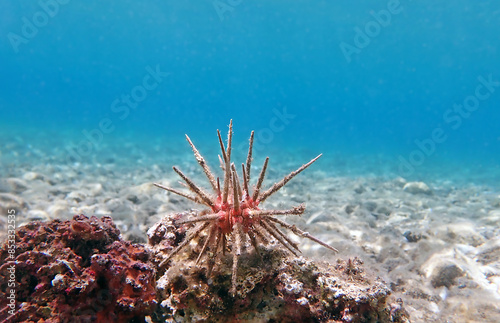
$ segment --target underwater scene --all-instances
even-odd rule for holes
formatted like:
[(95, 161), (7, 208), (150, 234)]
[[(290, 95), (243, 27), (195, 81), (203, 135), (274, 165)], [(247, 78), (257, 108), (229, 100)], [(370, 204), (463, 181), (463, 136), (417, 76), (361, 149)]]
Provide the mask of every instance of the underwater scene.
[(463, 0), (269, 1), (225, 0), (172, 1), (4, 0), (0, 4), (0, 254), (0, 322), (500, 322), (500, 2)]

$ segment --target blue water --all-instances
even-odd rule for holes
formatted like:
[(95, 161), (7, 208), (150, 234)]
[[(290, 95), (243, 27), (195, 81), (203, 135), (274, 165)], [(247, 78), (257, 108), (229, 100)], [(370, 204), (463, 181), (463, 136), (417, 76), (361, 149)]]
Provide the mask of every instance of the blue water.
[(209, 139), (216, 145), (215, 128), (226, 130), (232, 117), (239, 142), (245, 142), (250, 130), (255, 129), (261, 146), (289, 151), (323, 152), (326, 157), (345, 159), (349, 164), (374, 162), (373, 172), (380, 165), (388, 165), (393, 174), (417, 178), (436, 169), (443, 169), (443, 175), (478, 172), (494, 182), (499, 180), (500, 166), (500, 2), (464, 0), (448, 1), (259, 1), (231, 0), (177, 1), (155, 0), (147, 1), (5, 0), (0, 3), (0, 125), (5, 149), (14, 136), (24, 136), (29, 146), (44, 149), (39, 135), (46, 134), (54, 139), (50, 144), (77, 150), (82, 141), (92, 142), (87, 155), (99, 154), (100, 144), (125, 145), (126, 141), (140, 140), (145, 145), (157, 138), (182, 141), (184, 132), (202, 142)]

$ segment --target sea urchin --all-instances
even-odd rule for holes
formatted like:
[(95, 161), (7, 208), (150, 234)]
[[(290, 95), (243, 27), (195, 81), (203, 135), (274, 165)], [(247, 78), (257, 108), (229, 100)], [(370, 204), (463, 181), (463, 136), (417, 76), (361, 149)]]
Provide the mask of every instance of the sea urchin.
[(269, 243), (269, 234), (296, 256), (300, 251), (297, 245), (279, 229), (277, 225), (290, 230), (297, 235), (307, 238), (325, 247), (337, 252), (335, 248), (303, 231), (275, 217), (281, 215), (302, 214), (305, 210), (304, 204), (285, 210), (260, 210), (259, 205), (280, 189), (295, 176), (301, 172), (317, 160), (321, 154), (288, 175), (265, 191), (261, 189), (268, 163), (270, 157), (266, 158), (257, 182), (251, 194), (249, 189), (254, 131), (251, 132), (249, 148), (246, 164), (242, 164), (241, 182), (237, 173), (235, 165), (231, 163), (232, 125), (231, 119), (228, 132), (227, 147), (223, 143), (219, 130), (217, 130), (221, 151), (219, 158), (224, 175), (222, 189), (219, 179), (215, 177), (202, 156), (186, 134), (186, 138), (191, 147), (198, 162), (206, 175), (215, 194), (208, 194), (174, 165), (173, 170), (183, 179), (193, 195), (155, 183), (156, 186), (200, 204), (207, 206), (209, 209), (201, 212), (195, 217), (177, 220), (175, 224), (195, 223), (195, 227), (188, 233), (186, 237), (168, 256), (159, 266), (162, 267), (191, 241), (207, 229), (207, 236), (196, 261), (198, 263), (203, 255), (210, 251), (216, 256), (209, 259), (208, 269), (210, 273), (218, 254), (230, 248), (233, 256), (231, 293), (235, 296), (238, 265), (238, 260), (247, 241), (247, 237), (258, 255), (258, 243)]

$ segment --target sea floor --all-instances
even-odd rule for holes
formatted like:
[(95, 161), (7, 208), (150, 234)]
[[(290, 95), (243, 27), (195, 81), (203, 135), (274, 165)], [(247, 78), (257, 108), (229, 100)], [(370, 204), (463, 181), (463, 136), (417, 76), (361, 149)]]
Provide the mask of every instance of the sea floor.
[[(303, 216), (291, 216), (286, 219), (340, 250), (338, 255), (308, 240), (294, 237), (305, 255), (318, 260), (335, 263), (337, 258), (347, 259), (357, 257), (364, 261), (364, 270), (383, 278), (393, 290), (393, 297), (402, 299), (413, 322), (500, 322), (500, 192), (498, 188), (478, 180), (459, 180), (461, 176), (429, 176), (424, 180), (406, 179), (379, 169), (386, 163), (369, 158), (357, 165), (325, 156), (266, 201), (261, 207), (272, 209), (286, 209), (304, 202), (307, 206)], [(68, 156), (68, 150), (53, 137), (45, 138), (45, 144), (32, 144), (22, 137), (8, 138), (8, 143), (0, 152), (0, 239), (5, 239), (7, 232), (7, 211), (15, 208), (17, 227), (33, 220), (69, 219), (76, 214), (112, 216), (125, 238), (138, 242), (146, 242), (146, 230), (165, 215), (200, 207), (193, 203), (154, 187), (153, 181), (183, 190), (170, 166), (177, 165), (198, 183), (207, 183), (187, 143), (171, 140), (167, 148), (160, 140), (145, 145), (124, 140), (128, 144), (100, 146), (98, 151), (80, 160)], [(268, 186), (316, 156), (311, 151), (275, 150), (269, 152), (270, 164), (264, 186)], [(206, 148), (199, 145), (200, 152), (215, 155), (206, 157), (214, 170), (216, 165), (217, 144)], [(252, 172), (254, 182), (265, 157), (260, 151), (253, 164)]]

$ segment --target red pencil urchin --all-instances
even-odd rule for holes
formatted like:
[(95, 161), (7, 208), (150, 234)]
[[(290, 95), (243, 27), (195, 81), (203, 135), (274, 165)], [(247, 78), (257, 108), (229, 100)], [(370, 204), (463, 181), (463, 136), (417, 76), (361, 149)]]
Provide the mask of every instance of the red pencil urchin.
[(281, 215), (302, 214), (305, 210), (304, 203), (287, 210), (260, 210), (259, 205), (280, 189), (294, 177), (315, 162), (321, 154), (288, 175), (265, 191), (261, 189), (270, 157), (266, 158), (253, 192), (250, 195), (250, 177), (254, 132), (251, 132), (248, 154), (246, 164), (242, 164), (241, 182), (237, 173), (235, 165), (231, 161), (232, 137), (232, 121), (231, 119), (228, 132), (227, 147), (223, 142), (219, 130), (217, 130), (221, 151), (219, 158), (224, 175), (223, 184), (221, 189), (219, 178), (216, 179), (200, 153), (186, 134), (186, 138), (191, 147), (198, 162), (206, 175), (215, 194), (208, 194), (174, 165), (173, 170), (183, 179), (193, 195), (156, 183), (153, 185), (208, 207), (209, 209), (200, 213), (195, 217), (177, 220), (176, 224), (196, 223), (195, 227), (187, 233), (186, 237), (168, 256), (159, 266), (164, 267), (170, 259), (180, 251), (191, 241), (207, 229), (207, 236), (196, 261), (197, 265), (203, 255), (210, 251), (216, 256), (210, 257), (207, 268), (210, 273), (218, 254), (230, 249), (233, 256), (231, 293), (235, 296), (238, 265), (239, 258), (248, 238), (255, 251), (259, 254), (258, 243), (269, 243), (268, 235), (273, 237), (294, 255), (298, 255), (299, 250), (298, 245), (282, 232), (277, 225), (290, 230), (295, 234), (309, 239), (325, 247), (337, 252), (335, 248), (305, 232), (275, 217)]

